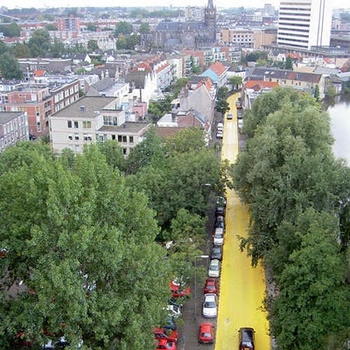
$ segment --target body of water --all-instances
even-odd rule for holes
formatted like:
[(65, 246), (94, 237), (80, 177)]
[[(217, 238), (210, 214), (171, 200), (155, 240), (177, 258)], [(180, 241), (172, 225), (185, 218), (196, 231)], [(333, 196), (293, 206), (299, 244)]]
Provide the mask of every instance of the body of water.
[(350, 94), (336, 98), (338, 99), (333, 104), (328, 106), (327, 111), (330, 116), (331, 125), (331, 129), (335, 142), (333, 146), (333, 150), (334, 154), (337, 158), (344, 158), (347, 162), (348, 166), (350, 166)]

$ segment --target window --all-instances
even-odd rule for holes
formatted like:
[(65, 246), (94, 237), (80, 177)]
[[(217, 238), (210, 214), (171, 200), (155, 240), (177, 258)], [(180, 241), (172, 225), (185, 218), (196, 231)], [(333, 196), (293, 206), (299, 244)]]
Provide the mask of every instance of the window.
[(117, 117), (115, 116), (105, 116), (104, 114), (103, 119), (104, 121), (104, 125), (113, 125), (117, 126)]
[(84, 141), (92, 141), (92, 135), (90, 134), (84, 134)]
[(112, 134), (112, 140), (116, 140), (116, 135)]
[(67, 123), (68, 128), (72, 128), (72, 121), (68, 120)]
[(132, 136), (129, 137), (129, 142), (132, 143), (134, 143), (134, 137)]
[(79, 140), (79, 134), (75, 134), (74, 136), (75, 140)]
[(74, 121), (74, 128), (78, 128), (78, 121)]
[(127, 155), (127, 148), (123, 148), (123, 155)]
[(122, 135), (118, 135), (118, 142), (122, 142)]
[(72, 135), (68, 135), (68, 139), (71, 140), (73, 140), (73, 136)]
[(90, 129), (91, 127), (91, 121), (83, 121), (83, 128), (86, 129)]

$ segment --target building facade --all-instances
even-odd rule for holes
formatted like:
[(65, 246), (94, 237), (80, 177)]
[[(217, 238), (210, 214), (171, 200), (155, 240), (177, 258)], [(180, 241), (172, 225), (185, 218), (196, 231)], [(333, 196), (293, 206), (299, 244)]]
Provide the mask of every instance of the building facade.
[(216, 8), (213, 3), (213, 0), (208, 0), (208, 4), (204, 9), (204, 22), (160, 22), (154, 32), (154, 46), (162, 48), (176, 49), (189, 48), (197, 48), (209, 46), (216, 42)]
[(280, 3), (278, 25), (277, 44), (280, 46), (299, 49), (305, 49), (309, 50), (313, 47), (329, 46), (330, 41), (332, 13), (331, 0), (281, 0)]
[(148, 130), (149, 124), (142, 122), (125, 122), (125, 112), (118, 103), (118, 99), (114, 97), (83, 97), (78, 101), (58, 112), (50, 116), (50, 138), (53, 149), (57, 152), (61, 152), (65, 149), (69, 149), (76, 153), (82, 153), (84, 145), (88, 145), (98, 142), (104, 142), (108, 140), (115, 140), (121, 145), (124, 155), (128, 155), (131, 149), (142, 141), (144, 133)]
[(17, 142), (21, 141), (25, 141), (29, 140), (28, 118), (26, 112), (19, 111), (21, 112), (0, 112), (0, 151), (3, 151), (6, 147), (14, 146)]

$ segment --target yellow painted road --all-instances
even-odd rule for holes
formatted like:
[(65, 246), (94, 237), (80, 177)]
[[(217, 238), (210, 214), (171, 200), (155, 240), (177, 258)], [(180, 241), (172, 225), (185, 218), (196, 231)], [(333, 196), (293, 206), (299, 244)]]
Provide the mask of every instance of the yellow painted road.
[[(249, 214), (246, 206), (241, 203), (235, 191), (228, 189), (227, 194), (226, 223), (225, 238), (220, 284), (219, 306), (216, 333), (215, 350), (239, 350), (239, 335), (238, 331), (240, 327), (253, 327), (255, 331), (255, 350), (271, 350), (270, 339), (268, 332), (268, 322), (266, 318), (267, 314), (262, 311), (262, 301), (264, 297), (266, 287), (264, 269), (260, 266), (255, 268), (251, 267), (251, 260), (247, 257), (246, 252), (240, 252), (238, 236), (247, 236), (249, 221)], [(222, 160), (228, 159), (230, 163), (234, 163), (238, 153), (238, 141), (237, 116), (235, 104), (239, 95), (234, 93), (228, 100), (233, 116), (233, 120), (224, 120), (224, 133), (222, 149)]]

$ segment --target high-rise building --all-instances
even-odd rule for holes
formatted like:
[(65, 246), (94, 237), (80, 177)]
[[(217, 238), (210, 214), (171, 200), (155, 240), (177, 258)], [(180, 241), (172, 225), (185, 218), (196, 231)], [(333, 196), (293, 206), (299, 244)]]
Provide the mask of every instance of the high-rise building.
[(331, 0), (280, 0), (278, 27), (277, 44), (280, 46), (299, 49), (305, 49), (309, 50), (313, 47), (330, 46), (330, 40), (332, 13)]

